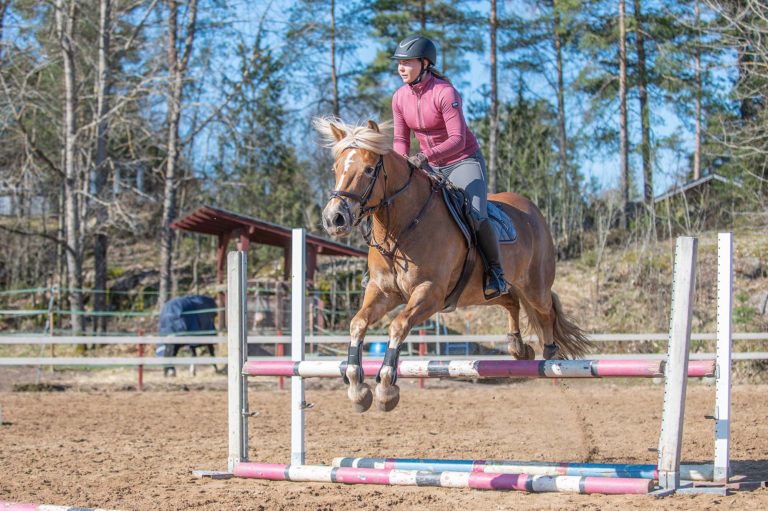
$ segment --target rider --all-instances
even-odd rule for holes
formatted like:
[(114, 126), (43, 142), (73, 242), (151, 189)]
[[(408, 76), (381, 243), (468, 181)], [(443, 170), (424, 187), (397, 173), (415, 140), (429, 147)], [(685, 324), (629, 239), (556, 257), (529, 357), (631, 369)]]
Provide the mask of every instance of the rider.
[[(477, 231), (479, 245), (488, 264), (488, 273), (484, 289), (486, 297), (492, 298), (508, 292), (500, 260), (500, 251), (496, 235), (487, 214), (487, 191), (485, 179), (486, 166), (476, 139), (465, 123), (460, 96), (449, 80), (434, 68), (436, 60), (436, 47), (432, 41), (423, 36), (413, 35), (401, 40), (391, 59), (398, 60), (398, 73), (405, 84), (395, 92), (392, 101), (394, 128), (394, 150), (408, 159), (411, 164), (419, 168), (430, 167), (466, 193), (471, 204)], [(411, 129), (415, 132), (420, 148), (417, 154), (409, 157)]]

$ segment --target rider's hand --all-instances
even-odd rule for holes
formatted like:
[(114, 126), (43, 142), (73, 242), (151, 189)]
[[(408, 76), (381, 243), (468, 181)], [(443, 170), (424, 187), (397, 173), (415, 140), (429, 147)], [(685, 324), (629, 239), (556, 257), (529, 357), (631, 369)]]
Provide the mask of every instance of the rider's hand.
[(415, 155), (411, 156), (410, 155), (407, 159), (414, 167), (419, 168), (423, 168), (424, 164), (427, 163), (427, 158), (421, 151)]

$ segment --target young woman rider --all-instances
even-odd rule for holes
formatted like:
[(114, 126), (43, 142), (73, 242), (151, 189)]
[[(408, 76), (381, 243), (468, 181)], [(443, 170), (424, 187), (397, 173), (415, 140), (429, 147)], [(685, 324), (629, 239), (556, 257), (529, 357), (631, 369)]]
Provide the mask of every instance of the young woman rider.
[[(479, 245), (488, 264), (488, 273), (484, 288), (486, 296), (490, 299), (507, 292), (507, 286), (500, 261), (500, 253), (497, 238), (487, 214), (487, 189), (485, 179), (486, 167), (477, 140), (467, 126), (463, 115), (461, 98), (449, 80), (434, 68), (437, 53), (434, 43), (425, 37), (413, 35), (400, 42), (391, 59), (398, 60), (398, 73), (405, 84), (394, 93), (392, 107), (394, 123), (394, 150), (405, 157), (416, 167), (433, 169), (466, 193), (470, 201), (475, 219)], [(415, 132), (420, 148), (417, 154), (409, 156), (411, 131)]]

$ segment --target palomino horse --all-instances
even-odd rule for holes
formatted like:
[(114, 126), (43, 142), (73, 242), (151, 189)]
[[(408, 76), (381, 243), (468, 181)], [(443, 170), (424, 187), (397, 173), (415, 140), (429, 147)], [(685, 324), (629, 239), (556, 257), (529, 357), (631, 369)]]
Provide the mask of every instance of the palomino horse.
[[(425, 172), (412, 168), (404, 157), (392, 151), (392, 136), (389, 124), (380, 127), (371, 120), (366, 126), (347, 125), (336, 119), (315, 119), (315, 127), (332, 148), (336, 185), (323, 212), (324, 229), (332, 236), (345, 236), (367, 216), (372, 216), (372, 231), (367, 240), (370, 246), (368, 261), (370, 280), (366, 287), (362, 306), (351, 321), (348, 363), (344, 380), (349, 383), (348, 394), (358, 412), (365, 412), (372, 404), (373, 396), (370, 386), (365, 383), (362, 367), (363, 340), (368, 327), (400, 304), (407, 304), (390, 324), (388, 348), (377, 381), (375, 396), (380, 410), (391, 411), (399, 401), (396, 369), (400, 347), (412, 328), (443, 309), (446, 298), (459, 280), (467, 250), (465, 241), (434, 184)], [(521, 339), (519, 318), (521, 305), (525, 308), (530, 325), (537, 335), (545, 358), (583, 356), (591, 346), (579, 328), (564, 315), (559, 299), (551, 289), (555, 275), (555, 251), (548, 225), (538, 208), (529, 199), (507, 192), (488, 196), (508, 214), (519, 232), (515, 243), (502, 244), (502, 263), (511, 292), (489, 301), (483, 298), (484, 267), (477, 263), (456, 305), (500, 305), (509, 312), (508, 350), (517, 359), (534, 359), (534, 350)]]

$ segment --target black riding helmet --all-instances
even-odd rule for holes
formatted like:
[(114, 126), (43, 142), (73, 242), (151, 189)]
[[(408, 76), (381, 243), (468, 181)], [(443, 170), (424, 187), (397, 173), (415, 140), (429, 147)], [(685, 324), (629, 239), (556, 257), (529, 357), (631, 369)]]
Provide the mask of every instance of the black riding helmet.
[(436, 64), (437, 52), (435, 44), (428, 38), (415, 34), (407, 37), (400, 42), (391, 58), (396, 60), (418, 58), (426, 58), (433, 66)]

